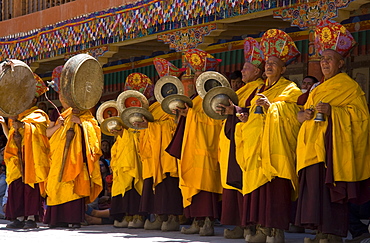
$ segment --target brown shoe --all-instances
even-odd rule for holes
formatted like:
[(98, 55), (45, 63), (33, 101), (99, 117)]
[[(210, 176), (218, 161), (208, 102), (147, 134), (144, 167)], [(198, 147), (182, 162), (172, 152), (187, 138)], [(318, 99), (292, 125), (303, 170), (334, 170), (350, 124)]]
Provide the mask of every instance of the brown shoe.
[(128, 223), (128, 228), (130, 229), (134, 229), (143, 228), (144, 226), (144, 217), (139, 215), (134, 215), (133, 218), (133, 220)]
[(174, 215), (170, 215), (168, 218), (168, 220), (163, 222), (161, 228), (161, 230), (165, 232), (170, 231), (179, 231), (180, 229), (180, 223), (178, 217), (179, 216)]
[(229, 239), (240, 239), (245, 237), (243, 237), (244, 231), (244, 229), (242, 227), (238, 226), (235, 227), (235, 228), (231, 230), (229, 229), (224, 229), (224, 238)]
[(246, 235), (245, 240), (246, 242), (251, 243), (265, 243), (267, 238), (267, 236), (272, 236), (271, 233), (271, 228), (262, 227), (259, 225), (257, 225), (256, 229), (256, 233), (253, 235)]
[(320, 239), (319, 243), (343, 243), (343, 241), (342, 237), (330, 234), (328, 234), (327, 237), (327, 239)]
[(206, 217), (205, 222), (204, 220), (204, 224), (201, 228), (200, 226), (199, 235), (202, 236), (213, 236), (214, 234), (214, 221), (212, 221), (208, 218), (210, 217)]
[(320, 232), (317, 232), (315, 238), (313, 239), (308, 238), (304, 238), (304, 243), (319, 243), (320, 241), (328, 238), (328, 234), (324, 234)]
[(114, 220), (114, 222), (113, 226), (116, 228), (126, 228), (128, 227), (128, 223), (129, 223), (126, 219), (128, 218), (126, 217), (125, 217), (121, 220), (123, 221)]
[(266, 237), (266, 243), (283, 243), (285, 242), (285, 238), (284, 231), (280, 229), (272, 228), (271, 235)]
[(152, 223), (149, 219), (146, 219), (144, 226), (144, 229), (147, 230), (160, 230), (163, 222), (160, 217), (159, 215), (155, 215), (155, 219)]
[(204, 223), (204, 220), (198, 220), (194, 219), (193, 222), (189, 228), (182, 227), (181, 232), (181, 233), (186, 234), (198, 234), (200, 230), (200, 225), (201, 227)]

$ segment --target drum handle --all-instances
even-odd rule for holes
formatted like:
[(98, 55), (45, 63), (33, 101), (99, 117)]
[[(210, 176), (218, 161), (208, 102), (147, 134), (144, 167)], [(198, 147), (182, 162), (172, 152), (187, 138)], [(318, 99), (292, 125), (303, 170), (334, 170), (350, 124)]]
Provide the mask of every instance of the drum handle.
[(48, 92), (43, 93), (45, 94), (45, 97), (49, 103), (51, 103), (56, 110), (57, 110), (59, 116), (60, 118), (61, 114), (58, 108), (48, 97), (46, 93)]

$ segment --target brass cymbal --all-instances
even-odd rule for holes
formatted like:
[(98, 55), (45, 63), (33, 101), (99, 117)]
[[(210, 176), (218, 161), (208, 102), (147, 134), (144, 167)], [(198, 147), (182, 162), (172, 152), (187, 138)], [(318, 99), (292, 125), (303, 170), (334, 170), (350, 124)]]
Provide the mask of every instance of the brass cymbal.
[(185, 102), (188, 106), (189, 107), (193, 107), (193, 103), (191, 99), (188, 97), (184, 95), (176, 94), (172, 94), (174, 95), (170, 95), (163, 99), (161, 106), (164, 112), (168, 113), (169, 114), (173, 114), (172, 111), (172, 110), (177, 109), (177, 107), (181, 108), (185, 108)]
[(149, 107), (149, 103), (147, 99), (141, 92), (134, 90), (125, 90), (127, 91), (123, 91), (117, 98), (117, 104), (119, 112), (123, 112), (126, 108), (133, 107), (142, 107), (146, 109), (150, 108)]
[(216, 109), (220, 109), (219, 104), (224, 104), (222, 105), (228, 106), (230, 105), (229, 100), (231, 100), (234, 104), (238, 104), (238, 97), (234, 90), (228, 87), (216, 87), (207, 92), (202, 102), (203, 109), (206, 114), (210, 117), (217, 120), (222, 120), (227, 118), (227, 115), (221, 115), (217, 113), (216, 114)]
[(162, 76), (156, 83), (154, 89), (154, 94), (156, 99), (160, 104), (164, 98), (170, 95), (175, 94), (184, 94), (184, 86), (180, 79), (174, 76)]
[(200, 97), (203, 99), (207, 92), (212, 89), (212, 88), (221, 86), (224, 87), (230, 87), (230, 84), (226, 77), (224, 76), (220, 73), (213, 71), (206, 71), (199, 75), (199, 76), (196, 81), (196, 89)]
[(142, 107), (128, 107), (130, 108), (126, 108), (121, 114), (121, 118), (124, 124), (125, 125), (130, 128), (140, 130), (141, 128), (136, 127), (132, 124), (135, 122), (142, 122), (143, 120), (143, 116), (149, 122), (153, 122), (154, 120), (154, 118), (152, 114), (146, 109)]
[(101, 104), (97, 110), (96, 114), (97, 120), (99, 123), (100, 124), (106, 119), (110, 117), (112, 117), (119, 116), (119, 112), (117, 104), (118, 103), (114, 100), (109, 100), (111, 101), (107, 101)]

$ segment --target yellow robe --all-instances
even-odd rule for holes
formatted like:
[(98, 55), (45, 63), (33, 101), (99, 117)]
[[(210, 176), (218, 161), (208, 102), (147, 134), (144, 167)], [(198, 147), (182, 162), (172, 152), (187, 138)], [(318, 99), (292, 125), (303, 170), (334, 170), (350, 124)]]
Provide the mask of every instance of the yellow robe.
[(116, 141), (111, 149), (111, 167), (113, 175), (112, 193), (112, 197), (120, 195), (124, 196), (126, 192), (132, 189), (132, 185), (134, 180), (134, 187), (137, 192), (141, 195), (143, 186), (142, 169), (142, 163), (138, 151), (140, 131), (129, 128), (128, 130), (124, 129), (122, 136), (117, 136)]
[(259, 114), (254, 114), (256, 107), (256, 101), (260, 96), (255, 96), (251, 103), (250, 114), (247, 123), (238, 123), (236, 127), (235, 137), (236, 143), (236, 155), (237, 161), (243, 171), (243, 194), (248, 194), (276, 177), (284, 178), (290, 180), (295, 190), (294, 199), (297, 195), (298, 179), (295, 170), (296, 156), (295, 158), (296, 141), (300, 125), (296, 117), (299, 109), (296, 103), (298, 97), (302, 94), (298, 87), (292, 82), (282, 77), (271, 88), (261, 93), (267, 97), (271, 104), (269, 108), (263, 115)]
[[(314, 89), (310, 94), (304, 108), (308, 109), (312, 106), (316, 106), (320, 101), (331, 104), (331, 110), (333, 145), (333, 173), (335, 181), (342, 181), (351, 182), (364, 180), (370, 177), (369, 128), (369, 113), (364, 93), (356, 82), (344, 73), (340, 73), (324, 82)], [(325, 133), (327, 129), (328, 119), (324, 122), (315, 122), (313, 119), (303, 122), (298, 138), (297, 151), (297, 171), (314, 164), (321, 163), (326, 163), (325, 158), (326, 154), (325, 147)]]
[[(226, 183), (227, 177), (228, 165), (230, 145), (230, 141), (226, 136), (224, 132), (225, 128), (225, 123), (223, 123), (223, 126), (220, 134), (219, 149), (219, 159), (221, 175), (221, 181), (223, 188), (228, 189), (240, 190), (231, 186), (227, 184)], [(263, 84), (263, 80), (259, 78), (259, 79), (253, 81), (246, 84), (238, 90), (236, 92), (237, 96), (238, 94), (239, 102), (238, 106), (240, 107), (244, 107), (246, 101), (255, 89), (256, 89)]]
[[(49, 156), (50, 148), (49, 141), (46, 135), (46, 130), (49, 120), (47, 114), (37, 107), (33, 107), (18, 115), (17, 119), (24, 123), (24, 128), (20, 128), (19, 132), (22, 136), (22, 153), (24, 165), (24, 183), (34, 187), (34, 184), (38, 183), (39, 185), (41, 195), (45, 196), (45, 189), (44, 182), (46, 179), (49, 172)], [(6, 173), (7, 171), (6, 181), (8, 185), (17, 179), (22, 177), (20, 163), (18, 156), (18, 149), (13, 139), (14, 133), (14, 129), (10, 123), (10, 127), (8, 141), (4, 153), (4, 158), (7, 168)]]
[[(79, 125), (71, 121), (72, 113), (72, 108), (69, 108), (62, 113), (64, 120), (64, 125), (59, 128), (50, 138), (51, 156), (50, 172), (47, 181), (47, 205), (51, 206), (58, 205), (78, 199), (82, 198), (86, 198), (85, 203), (93, 202), (102, 190), (102, 180), (100, 170), (99, 159), (102, 154), (100, 147), (101, 143), (101, 133), (97, 122), (89, 110), (83, 111), (78, 115), (82, 123), (83, 134)], [(66, 133), (69, 128), (73, 128), (75, 134), (71, 142), (63, 172), (61, 172), (62, 168), (62, 161), (64, 149), (66, 141)], [(84, 135), (87, 163), (84, 163), (83, 158), (82, 137)], [(61, 173), (63, 178), (60, 183), (58, 178)]]
[(176, 124), (173, 116), (168, 114), (163, 111), (159, 102), (155, 102), (148, 108), (154, 117), (154, 122), (148, 122), (148, 128), (141, 131), (140, 142), (140, 154), (143, 165), (143, 178), (144, 180), (153, 176), (153, 188), (164, 180), (166, 176), (165, 173), (170, 173), (170, 177), (178, 177), (178, 172), (177, 159), (168, 154), (165, 150), (171, 141), (176, 128)]
[(182, 156), (179, 163), (180, 183), (180, 188), (182, 192), (183, 200), (183, 206), (186, 207), (190, 205), (192, 201), (192, 197), (201, 191), (212, 192), (222, 194), (222, 189), (218, 159), (219, 138), (222, 125), (222, 121), (212, 119), (205, 114), (202, 108), (202, 100), (200, 96), (197, 96), (193, 101), (193, 108), (189, 108), (186, 120), (182, 149)]

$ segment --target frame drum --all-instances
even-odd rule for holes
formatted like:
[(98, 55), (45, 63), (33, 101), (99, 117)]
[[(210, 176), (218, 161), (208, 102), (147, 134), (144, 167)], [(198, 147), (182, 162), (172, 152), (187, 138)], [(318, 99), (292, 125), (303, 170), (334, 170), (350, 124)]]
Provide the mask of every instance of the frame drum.
[(60, 79), (60, 92), (68, 106), (82, 110), (87, 110), (93, 108), (99, 101), (103, 92), (104, 84), (103, 70), (99, 62), (93, 57), (87, 54), (79, 54), (70, 58), (63, 67)]
[[(2, 70), (0, 74), (0, 115), (7, 117), (16, 116), (26, 110), (31, 106), (36, 93), (36, 82), (31, 69), (27, 64), (19, 60), (12, 59), (8, 61), (12, 65), (6, 65), (6, 62), (1, 63), (2, 67)], [(13, 72), (11, 66), (13, 66)]]

